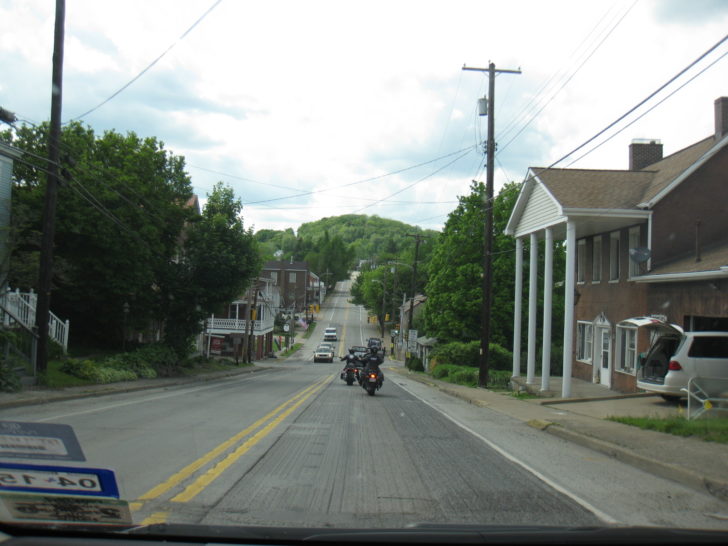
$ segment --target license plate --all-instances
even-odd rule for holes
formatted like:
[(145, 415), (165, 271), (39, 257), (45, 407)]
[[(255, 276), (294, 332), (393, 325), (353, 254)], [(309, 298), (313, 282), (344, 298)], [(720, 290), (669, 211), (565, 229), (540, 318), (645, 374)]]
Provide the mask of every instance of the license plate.
[(369, 380), (369, 382), (376, 382), (377, 379), (374, 377), (370, 377)]

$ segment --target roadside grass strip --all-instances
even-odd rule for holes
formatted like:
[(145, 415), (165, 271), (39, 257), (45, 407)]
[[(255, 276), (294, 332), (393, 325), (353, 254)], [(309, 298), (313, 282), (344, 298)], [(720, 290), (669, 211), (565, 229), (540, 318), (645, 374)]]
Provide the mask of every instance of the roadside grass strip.
[[(304, 389), (249, 426), (242, 430), (207, 453), (172, 475), (168, 479), (152, 488), (130, 504), (133, 510), (139, 510), (143, 507), (144, 502), (156, 499), (181, 483), (203, 467), (237, 444), (246, 437), (270, 421), (276, 425), (291, 413), (313, 394), (319, 390), (327, 383), (331, 381), (332, 377), (327, 377), (316, 382), (312, 385)], [(261, 432), (267, 431), (263, 436), (273, 429), (270, 423), (253, 437), (260, 439)], [(249, 440), (243, 445), (249, 444)]]

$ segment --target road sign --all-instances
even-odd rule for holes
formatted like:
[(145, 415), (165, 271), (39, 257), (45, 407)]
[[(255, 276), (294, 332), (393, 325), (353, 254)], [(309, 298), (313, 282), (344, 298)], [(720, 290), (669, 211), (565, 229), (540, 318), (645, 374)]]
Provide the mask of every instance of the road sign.
[(130, 509), (127, 501), (109, 498), (29, 493), (23, 493), (0, 491), (0, 499), (13, 521), (31, 521), (115, 525), (131, 525), (132, 521)]
[(75, 461), (86, 461), (85, 457), (73, 430), (69, 425), (56, 424), (17, 422), (13, 421), (0, 421), (0, 458), (47, 459)]
[(110, 497), (119, 498), (119, 491), (113, 470), (106, 469), (37, 465), (0, 462), (0, 490), (45, 493), (59, 493), (75, 495)]

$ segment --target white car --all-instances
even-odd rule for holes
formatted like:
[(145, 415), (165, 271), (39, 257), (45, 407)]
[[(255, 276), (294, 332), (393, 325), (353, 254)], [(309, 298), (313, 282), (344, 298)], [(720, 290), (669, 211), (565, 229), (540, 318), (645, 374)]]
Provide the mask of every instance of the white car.
[(323, 337), (324, 341), (337, 341), (338, 339), (337, 332), (337, 328), (333, 327), (329, 327), (325, 329)]
[(314, 362), (326, 362), (333, 363), (334, 357), (334, 349), (332, 345), (327, 343), (321, 343), (314, 352)]
[(728, 331), (694, 331), (684, 332), (681, 327), (648, 317), (637, 317), (626, 322), (643, 326), (654, 332), (655, 337), (638, 373), (637, 387), (646, 391), (660, 394), (665, 400), (676, 400), (686, 396), (685, 390), (691, 377), (698, 377), (720, 379), (728, 379)]

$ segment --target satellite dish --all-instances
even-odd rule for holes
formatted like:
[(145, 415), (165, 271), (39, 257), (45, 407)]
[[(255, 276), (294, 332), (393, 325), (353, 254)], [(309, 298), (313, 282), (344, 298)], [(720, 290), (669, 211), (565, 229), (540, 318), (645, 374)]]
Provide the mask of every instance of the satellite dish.
[(651, 250), (646, 247), (637, 247), (629, 250), (629, 255), (630, 259), (636, 263), (641, 264), (646, 262), (650, 259), (651, 255)]

